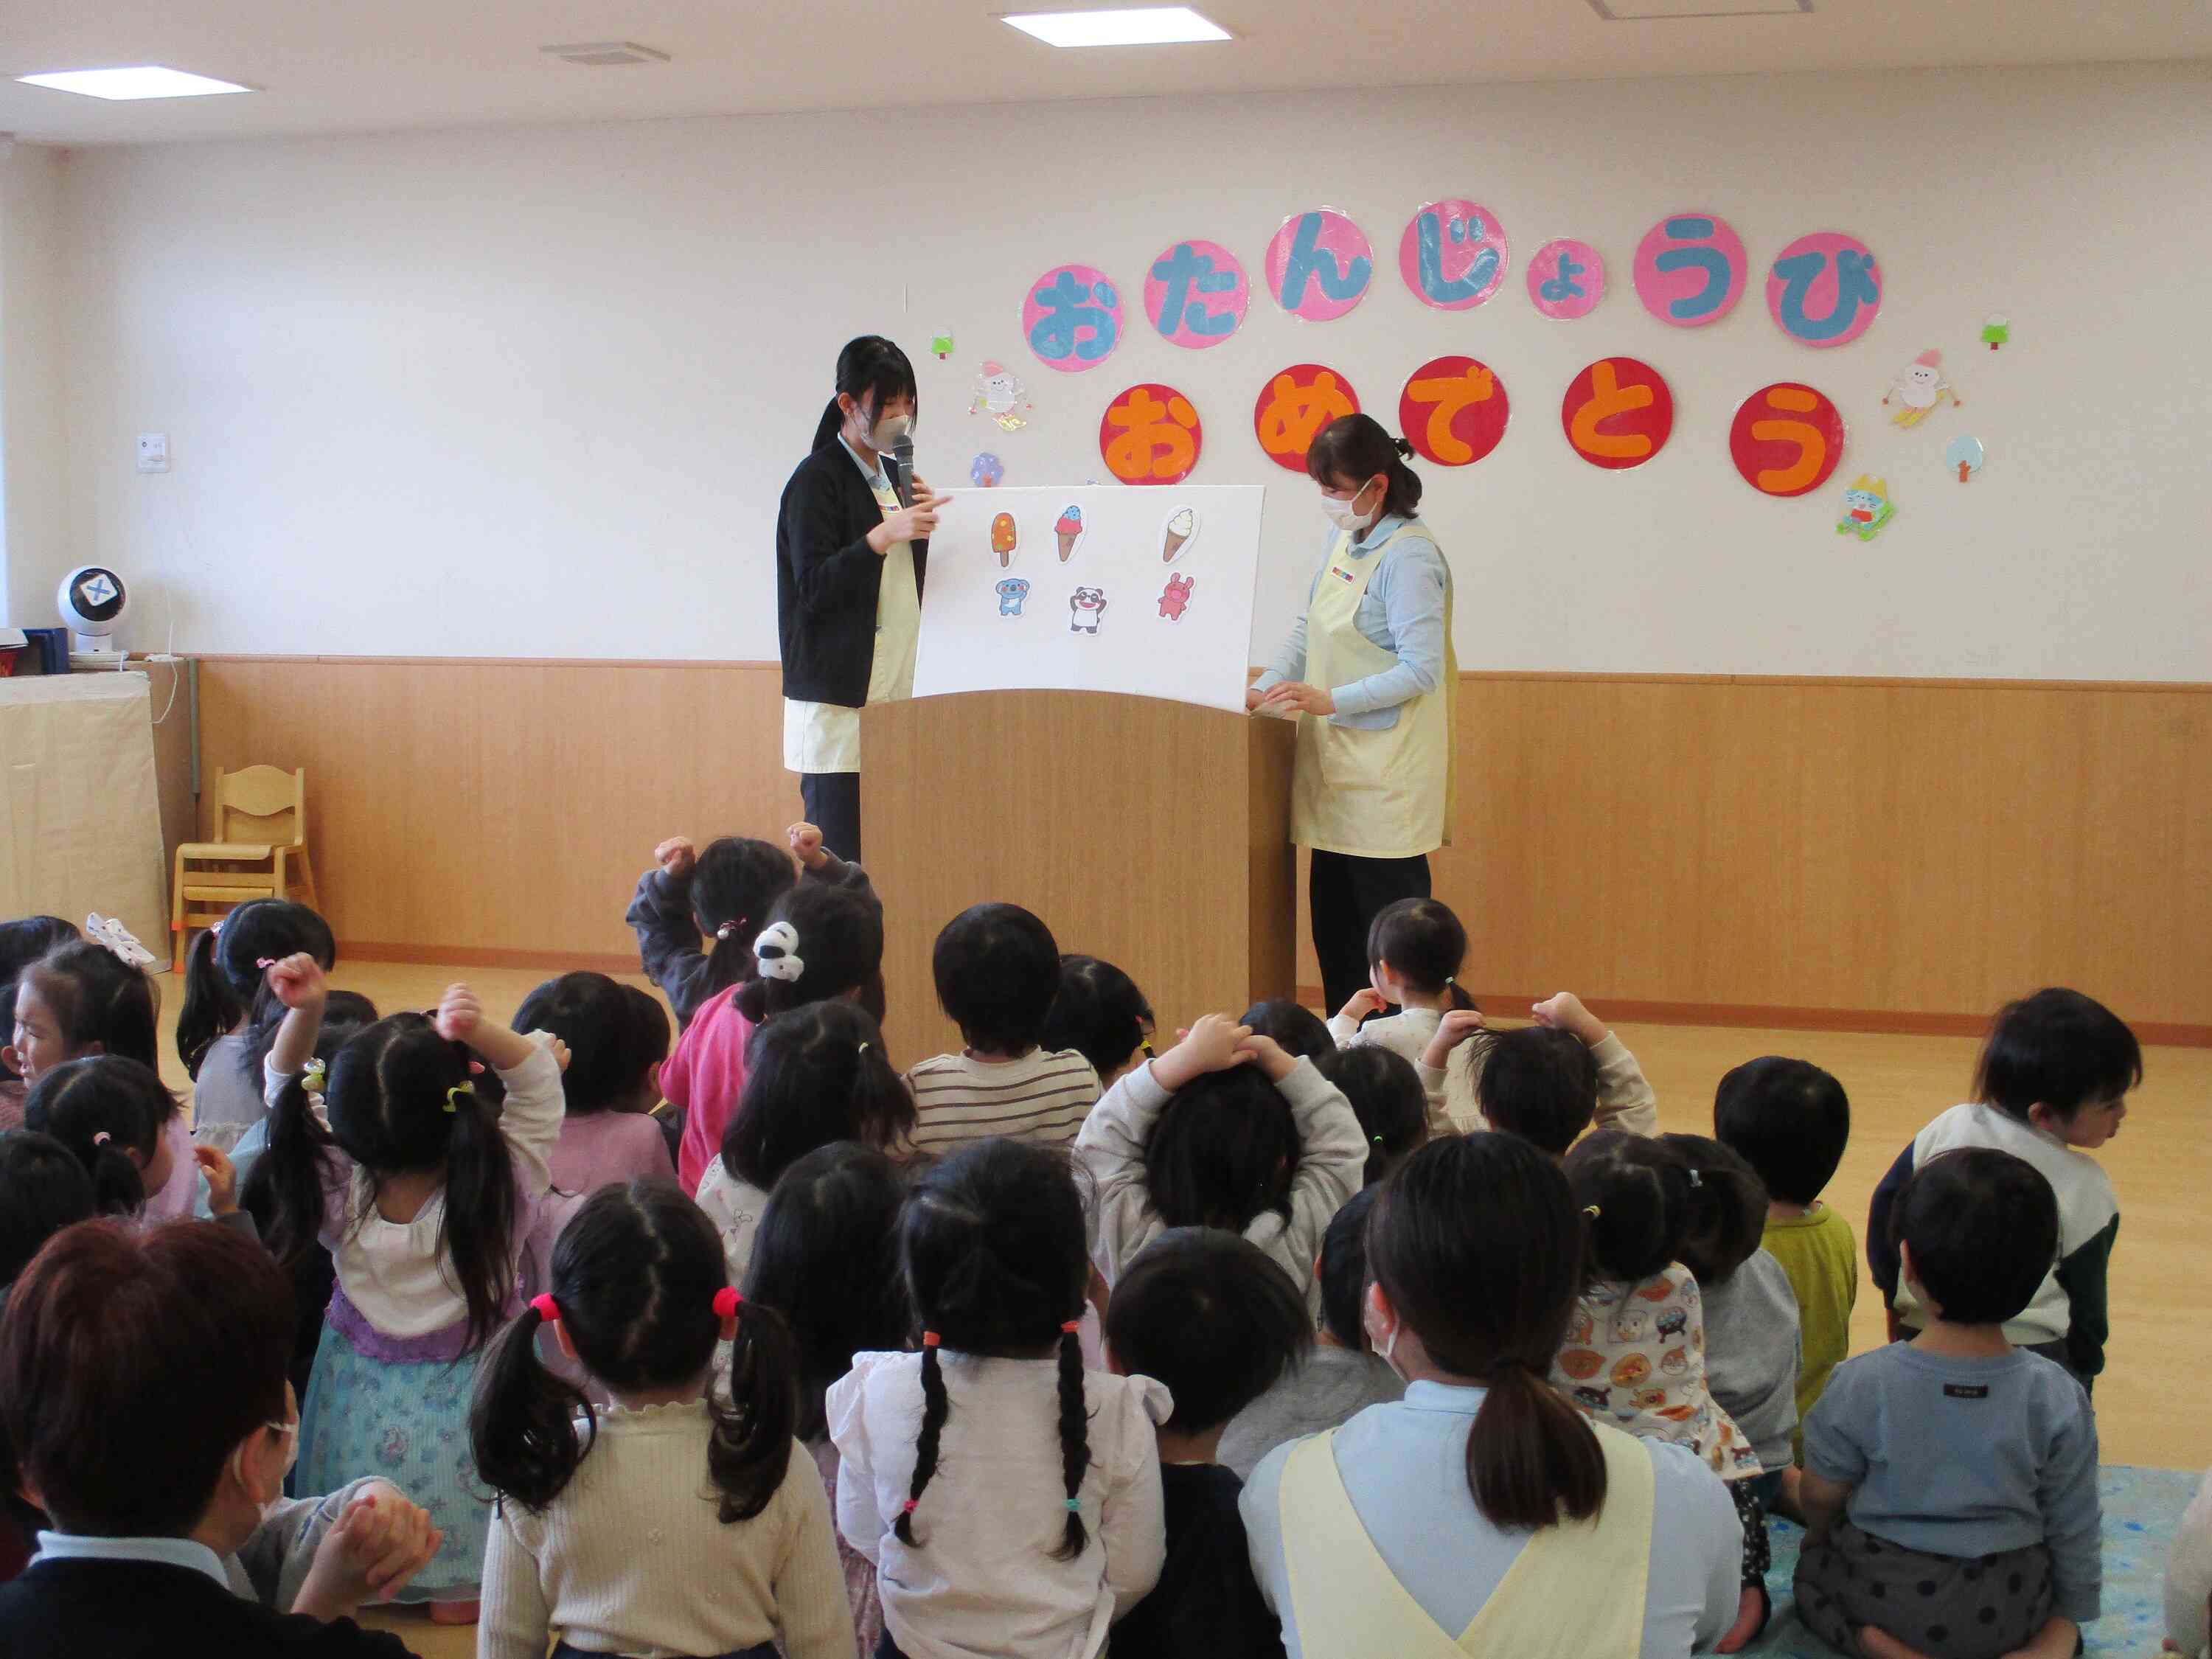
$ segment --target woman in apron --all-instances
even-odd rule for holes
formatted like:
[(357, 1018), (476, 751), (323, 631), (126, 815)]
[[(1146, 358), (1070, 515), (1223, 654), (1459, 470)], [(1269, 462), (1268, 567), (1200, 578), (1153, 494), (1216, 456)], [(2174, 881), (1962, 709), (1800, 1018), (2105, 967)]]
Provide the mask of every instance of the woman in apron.
[(1586, 1419), (1545, 1381), (1575, 1307), (1585, 1224), (1556, 1164), (1518, 1137), (1492, 1133), (1440, 1139), (1420, 1149), (1381, 1189), (1364, 1233), (1372, 1275), (1363, 1315), (1374, 1352), (1409, 1382), (1402, 1401), (1370, 1407), (1336, 1431), (1285, 1444), (1261, 1459), (1239, 1499), (1256, 1581), (1282, 1626), (1289, 1659), (1680, 1659), (1726, 1632), (1737, 1613), (1741, 1533), (1733, 1504), (1712, 1470), (1685, 1447), (1643, 1441)]
[(1354, 414), (1333, 422), (1314, 440), (1306, 463), (1333, 528), (1304, 614), (1247, 697), (1250, 709), (1300, 714), (1292, 796), (1292, 840), (1311, 850), (1309, 908), (1328, 1010), (1335, 1011), (1369, 981), (1367, 933), (1376, 915), (1394, 901), (1431, 895), (1428, 853), (1449, 842), (1453, 802), (1453, 711), (1458, 672), (1451, 640), (1452, 580), (1440, 550), (1416, 515), (1423, 484), (1402, 459), (1413, 452), (1370, 416)]
[(822, 416), (811, 451), (785, 486), (777, 526), (777, 590), (784, 705), (784, 765), (799, 775), (805, 816), (821, 830), (824, 846), (851, 862), (860, 859), (860, 708), (865, 705), (911, 696), (928, 540), (944, 498), (933, 495), (918, 475), (908, 481), (909, 505), (902, 506), (899, 468), (890, 452), (913, 431), (917, 404), (915, 379), (907, 355), (886, 337), (868, 335), (848, 343), (837, 361), (835, 396)]

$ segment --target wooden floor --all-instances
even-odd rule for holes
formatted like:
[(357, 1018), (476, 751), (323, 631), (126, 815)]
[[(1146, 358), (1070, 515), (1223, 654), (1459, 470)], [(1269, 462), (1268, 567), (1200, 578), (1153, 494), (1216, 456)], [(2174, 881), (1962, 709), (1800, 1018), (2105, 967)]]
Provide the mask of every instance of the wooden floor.
[[(2096, 1396), (2104, 1462), (2198, 1470), (2212, 1463), (2212, 1417), (2187, 1407), (2197, 1395), (2193, 1380), (2212, 1371), (2212, 1279), (2202, 1221), (2212, 1170), (2204, 1106), (2212, 1097), (2212, 1049), (2166, 1048), (2147, 1051), (2145, 1085), (2132, 1099), (2125, 1127), (2100, 1155), (2114, 1178), (2124, 1216), (2111, 1279), (2113, 1335)], [(1827, 1196), (1863, 1237), (1865, 1212), (1874, 1185), (1905, 1143), (1930, 1116), (1964, 1097), (1978, 1044), (1971, 1039), (1625, 1024), (1619, 1029), (1656, 1087), (1665, 1128), (1710, 1133), (1713, 1088), (1729, 1066), (1763, 1053), (1802, 1056), (1831, 1070), (1843, 1081), (1854, 1105), (1853, 1141)], [(343, 964), (334, 982), (368, 995), (383, 1011), (431, 1006), (449, 980), (464, 977), (502, 1019), (544, 975), (516, 970)], [(435, 1631), (417, 1615), (392, 1614), (388, 1623), (428, 1659), (460, 1659), (474, 1650), (467, 1632)], [(1879, 1293), (1863, 1283), (1854, 1331), (1854, 1350), (1876, 1346), (1884, 1336)], [(166, 1031), (181, 994), (179, 981), (162, 979)], [(182, 1087), (185, 1079), (170, 1056), (170, 1082)]]

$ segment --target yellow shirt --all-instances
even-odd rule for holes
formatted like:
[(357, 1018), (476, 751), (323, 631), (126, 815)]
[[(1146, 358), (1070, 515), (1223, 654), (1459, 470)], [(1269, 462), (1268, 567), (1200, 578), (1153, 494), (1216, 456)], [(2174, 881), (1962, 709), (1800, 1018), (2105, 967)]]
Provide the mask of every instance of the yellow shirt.
[(1849, 1353), (1850, 1318), (1857, 1291), (1859, 1267), (1856, 1241), (1849, 1222), (1825, 1203), (1803, 1218), (1769, 1218), (1762, 1241), (1763, 1248), (1783, 1265), (1799, 1304), (1803, 1353), (1797, 1389), (1798, 1427), (1793, 1437), (1796, 1455), (1802, 1462), (1802, 1424), (1824, 1390), (1832, 1371)]

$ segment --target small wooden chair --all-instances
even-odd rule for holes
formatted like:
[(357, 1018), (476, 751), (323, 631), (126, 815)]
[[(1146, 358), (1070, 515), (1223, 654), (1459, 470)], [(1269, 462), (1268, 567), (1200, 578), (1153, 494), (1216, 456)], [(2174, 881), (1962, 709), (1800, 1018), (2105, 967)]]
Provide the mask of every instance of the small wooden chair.
[(210, 793), (216, 841), (180, 844), (176, 850), (172, 894), (174, 969), (181, 973), (191, 930), (215, 925), (235, 906), (256, 898), (300, 897), (312, 908), (317, 900), (307, 845), (304, 769), (288, 772), (264, 764), (233, 773), (216, 769)]

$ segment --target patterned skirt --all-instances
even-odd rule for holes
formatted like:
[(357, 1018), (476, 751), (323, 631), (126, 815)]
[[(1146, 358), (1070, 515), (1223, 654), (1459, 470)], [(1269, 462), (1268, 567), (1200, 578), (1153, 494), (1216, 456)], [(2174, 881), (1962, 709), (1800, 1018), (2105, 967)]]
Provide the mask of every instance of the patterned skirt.
[(1872, 1625), (1933, 1659), (1996, 1659), (2025, 1645), (2049, 1619), (2053, 1608), (2052, 1560), (2048, 1547), (2040, 1544), (1973, 1559), (1928, 1554), (1874, 1538), (1847, 1522), (1838, 1524), (1829, 1542), (1802, 1548), (1795, 1579), (1796, 1607), (1806, 1626), (1823, 1641), (1847, 1655), (1862, 1654), (1858, 1629)]
[(402, 1603), (474, 1600), (479, 1596), (490, 1510), (488, 1493), (480, 1495), (466, 1422), (479, 1356), (403, 1364), (369, 1357), (337, 1323), (326, 1320), (302, 1408), (298, 1491), (327, 1492), (362, 1477), (383, 1477), (427, 1511), (446, 1536), (436, 1557), (394, 1598)]

